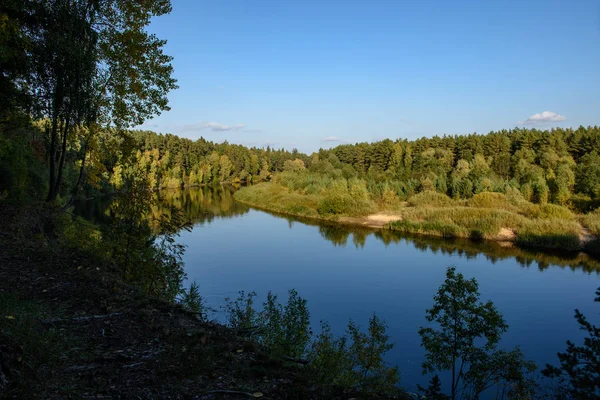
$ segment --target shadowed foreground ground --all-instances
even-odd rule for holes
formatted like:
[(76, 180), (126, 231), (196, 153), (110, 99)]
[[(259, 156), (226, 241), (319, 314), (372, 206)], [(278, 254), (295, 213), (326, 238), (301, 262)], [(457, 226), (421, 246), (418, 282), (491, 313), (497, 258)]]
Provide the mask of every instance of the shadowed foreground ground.
[[(271, 358), (255, 343), (238, 336), (232, 330), (217, 324), (201, 322), (196, 316), (177, 306), (143, 296), (132, 287), (119, 283), (114, 272), (77, 251), (57, 250), (43, 244), (31, 231), (23, 238), (23, 225), (36, 226), (35, 215), (4, 207), (0, 209), (0, 218), (3, 222), (0, 237), (0, 398), (131, 398), (150, 399), (181, 398), (204, 399), (267, 398), (325, 398), (305, 377), (302, 366)], [(339, 398), (354, 397), (349, 393), (340, 393)]]

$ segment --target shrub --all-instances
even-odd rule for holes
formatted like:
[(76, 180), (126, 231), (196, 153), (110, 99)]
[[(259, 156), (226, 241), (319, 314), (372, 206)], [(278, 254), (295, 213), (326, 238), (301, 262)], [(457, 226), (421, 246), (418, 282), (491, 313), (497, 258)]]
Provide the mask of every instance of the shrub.
[(394, 346), (389, 341), (389, 337), (386, 333), (386, 324), (374, 314), (370, 319), (367, 332), (361, 332), (360, 327), (351, 320), (348, 326), (348, 335), (340, 338), (333, 338), (329, 324), (321, 321), (321, 332), (313, 342), (309, 353), (310, 371), (320, 385), (341, 387), (347, 390), (357, 391), (364, 395), (384, 394), (391, 395), (397, 395), (401, 391), (396, 386), (399, 380), (399, 375), (397, 367), (388, 367), (382, 357)]
[(579, 239), (580, 227), (578, 223), (568, 220), (554, 219), (550, 220), (538, 219), (540, 220), (527, 221), (521, 228), (517, 230), (517, 236), (516, 241), (518, 245), (526, 247), (533, 247), (553, 249), (562, 249), (572, 251), (577, 251), (582, 247)]
[(308, 309), (306, 305), (307, 301), (299, 296), (297, 292), (293, 289), (289, 291), (287, 303), (283, 307), (278, 301), (277, 296), (269, 292), (266, 300), (263, 304), (263, 309), (258, 315), (258, 324), (261, 330), (259, 337), (259, 341), (270, 349), (271, 353), (281, 357), (285, 356), (295, 358), (303, 357), (305, 353), (312, 334), (309, 328), (310, 321), (310, 317)]
[(408, 200), (409, 205), (415, 207), (447, 207), (452, 205), (453, 203), (452, 199), (446, 195), (441, 193), (430, 191), (425, 191), (411, 197)]
[(583, 225), (588, 229), (591, 234), (596, 236), (600, 236), (600, 209), (596, 209), (595, 211), (588, 214), (583, 217), (582, 220)]
[(348, 195), (340, 194), (336, 193), (334, 194), (328, 195), (322, 200), (319, 203), (317, 210), (319, 214), (324, 215), (332, 214), (335, 215), (344, 214), (348, 212), (352, 207), (353, 199)]
[(541, 206), (539, 211), (538, 218), (547, 219), (561, 219), (570, 220), (574, 219), (574, 214), (570, 210), (565, 207), (559, 205), (551, 204), (546, 204)]
[(588, 196), (584, 194), (579, 193), (572, 196), (569, 201), (569, 206), (578, 212), (585, 213), (589, 212), (595, 208), (600, 207), (600, 199), (593, 200)]
[(181, 297), (178, 299), (180, 304), (182, 304), (186, 310), (195, 313), (202, 319), (206, 319), (206, 309), (203, 298), (200, 293), (198, 284), (194, 281), (187, 290), (183, 289), (181, 293)]
[(526, 247), (553, 249), (558, 249), (570, 251), (575, 251), (580, 250), (581, 246), (578, 236), (570, 234), (536, 234), (529, 232), (525, 232), (517, 234), (516, 242), (519, 246)]
[(244, 291), (239, 291), (237, 300), (233, 301), (228, 297), (224, 299), (226, 303), (224, 309), (227, 322), (230, 327), (240, 330), (252, 330), (258, 325), (258, 317), (254, 307), (254, 297), (256, 297), (256, 292), (251, 292), (246, 295)]
[(512, 211), (516, 208), (509, 203), (505, 195), (501, 193), (489, 192), (483, 192), (474, 195), (467, 203), (469, 207), (484, 208), (503, 209)]

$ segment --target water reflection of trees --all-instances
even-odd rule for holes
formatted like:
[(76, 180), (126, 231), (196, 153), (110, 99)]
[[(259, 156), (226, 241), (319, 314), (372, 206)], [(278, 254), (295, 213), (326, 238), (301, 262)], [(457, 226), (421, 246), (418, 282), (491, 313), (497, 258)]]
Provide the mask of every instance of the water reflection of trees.
[(387, 246), (391, 244), (408, 243), (420, 251), (471, 259), (483, 256), (492, 264), (505, 259), (514, 259), (524, 268), (536, 267), (541, 271), (553, 266), (575, 270), (582, 270), (586, 272), (600, 274), (600, 261), (584, 253), (562, 254), (524, 249), (508, 244), (503, 244), (491, 241), (476, 241), (464, 239), (446, 239), (402, 234), (396, 231), (384, 230), (377, 230), (366, 228), (320, 222), (308, 219), (301, 219), (304, 224), (318, 226), (320, 235), (325, 239), (331, 242), (336, 246), (347, 246), (351, 239), (352, 244), (357, 248), (363, 248), (367, 237), (372, 236), (381, 241)]
[[(151, 208), (150, 220), (160, 220), (162, 216), (171, 217), (172, 209), (180, 209), (193, 224), (201, 224), (210, 223), (216, 218), (229, 218), (242, 215), (249, 211), (249, 207), (237, 202), (233, 198), (234, 189), (227, 187), (201, 187), (182, 190), (165, 190), (155, 193), (155, 201)], [(111, 223), (111, 208), (112, 198), (108, 196), (75, 203), (74, 213), (95, 223)]]
[[(315, 220), (282, 216), (288, 220), (291, 229), (294, 223), (301, 223), (318, 227), (320, 235), (335, 246), (347, 246), (350, 242), (357, 248), (363, 248), (367, 238), (371, 236), (381, 241), (387, 246), (391, 244), (407, 243), (424, 252), (431, 252), (438, 254), (457, 256), (468, 259), (483, 256), (492, 264), (505, 259), (514, 259), (523, 267), (536, 267), (541, 271), (553, 266), (600, 274), (600, 261), (584, 253), (562, 254), (523, 249), (513, 246), (507, 246), (491, 241), (475, 241), (463, 239), (445, 239), (429, 237), (405, 235), (389, 230), (375, 230), (367, 228), (321, 222)], [(152, 216), (169, 215), (173, 207), (179, 208), (195, 224), (206, 224), (220, 218), (230, 218), (246, 214), (250, 208), (234, 200), (233, 195), (235, 189), (226, 187), (204, 187), (181, 190), (166, 190), (156, 194), (158, 200), (152, 210)], [(90, 220), (100, 223), (110, 221), (110, 199), (104, 198), (76, 205), (76, 213)]]
[(170, 210), (174, 207), (181, 210), (184, 214), (192, 223), (201, 225), (206, 223), (210, 223), (216, 218), (231, 218), (245, 214), (249, 211), (249, 207), (234, 200), (233, 196), (234, 190), (227, 187), (202, 187), (200, 188), (192, 188), (184, 190), (168, 190), (162, 191), (157, 194), (158, 198), (157, 206), (153, 208), (152, 212), (158, 214), (155, 216), (164, 215), (169, 216)]

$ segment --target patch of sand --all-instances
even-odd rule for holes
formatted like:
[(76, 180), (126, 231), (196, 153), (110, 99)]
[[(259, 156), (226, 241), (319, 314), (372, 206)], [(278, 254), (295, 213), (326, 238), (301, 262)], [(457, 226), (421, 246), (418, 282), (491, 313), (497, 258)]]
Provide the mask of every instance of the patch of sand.
[(580, 242), (585, 245), (587, 243), (593, 240), (595, 238), (594, 237), (587, 228), (582, 227), (581, 230), (581, 232), (579, 236)]
[(376, 213), (378, 214), (373, 214), (366, 217), (367, 222), (370, 224), (376, 225), (380, 225), (382, 226), (391, 222), (397, 221), (402, 219), (402, 217), (398, 215), (387, 214), (383, 213)]
[(497, 240), (502, 241), (512, 241), (515, 239), (516, 235), (511, 229), (505, 228), (501, 228), (497, 236)]

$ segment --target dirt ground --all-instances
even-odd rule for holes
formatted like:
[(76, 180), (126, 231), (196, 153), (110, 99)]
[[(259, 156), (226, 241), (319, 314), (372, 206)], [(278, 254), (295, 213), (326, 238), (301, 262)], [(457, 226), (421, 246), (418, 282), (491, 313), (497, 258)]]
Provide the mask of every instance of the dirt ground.
[[(56, 251), (31, 237), (22, 238), (22, 214), (19, 210), (3, 207), (0, 213), (0, 299), (16, 298), (18, 303), (33, 304), (45, 311), (38, 316), (19, 314), (16, 308), (0, 316), (0, 398), (14, 399), (36, 398), (51, 399), (76, 398), (103, 399), (116, 398), (139, 399), (220, 399), (257, 398), (288, 399), (324, 398), (315, 387), (305, 380), (301, 365), (271, 358), (255, 343), (218, 324), (203, 322), (181, 307), (143, 296), (132, 287), (119, 283), (114, 272), (92, 259), (75, 251)], [(46, 357), (32, 356), (31, 349), (37, 343), (27, 343), (28, 337), (10, 336), (16, 325), (27, 320), (31, 325), (31, 334), (55, 337), (59, 344), (52, 349), (37, 349), (40, 353), (53, 352)], [(339, 398), (353, 397), (341, 394)]]

